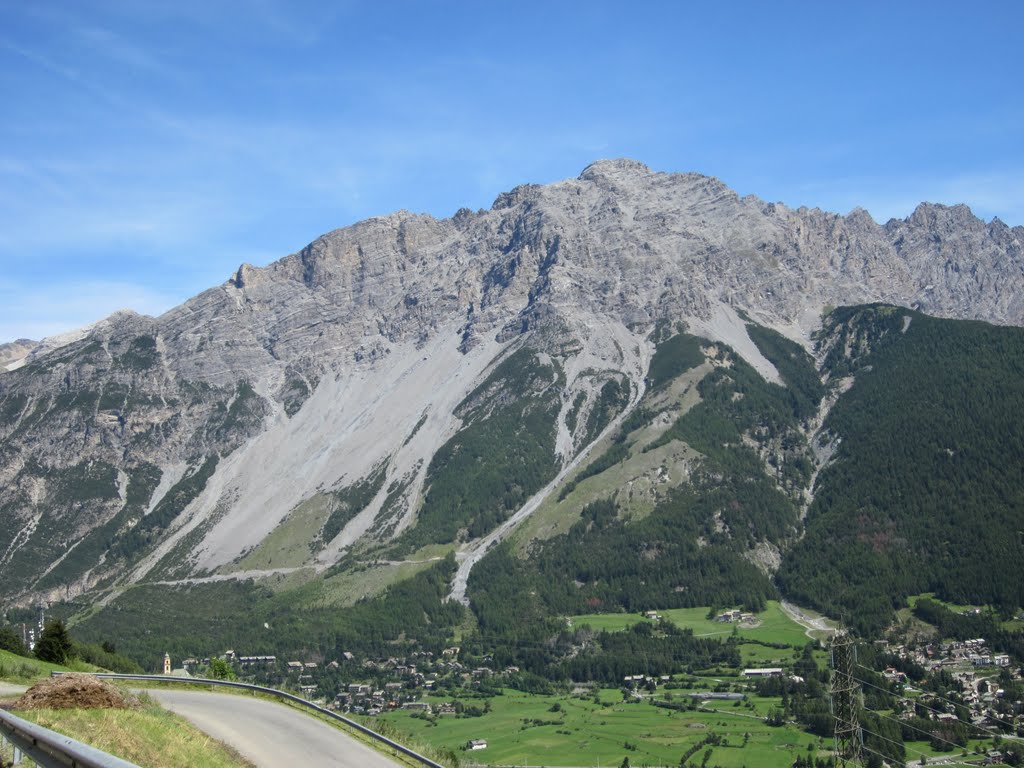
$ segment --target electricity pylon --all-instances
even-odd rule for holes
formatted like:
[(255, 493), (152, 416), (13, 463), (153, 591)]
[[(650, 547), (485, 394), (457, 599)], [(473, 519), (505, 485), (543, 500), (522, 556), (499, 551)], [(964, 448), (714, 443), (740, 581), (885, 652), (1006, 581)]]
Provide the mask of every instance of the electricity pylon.
[(847, 632), (840, 630), (835, 633), (830, 646), (831, 652), (832, 680), (830, 695), (830, 706), (835, 722), (835, 748), (839, 766), (861, 765), (862, 749), (862, 735), (858, 717), (858, 688), (853, 674), (855, 649), (852, 640)]

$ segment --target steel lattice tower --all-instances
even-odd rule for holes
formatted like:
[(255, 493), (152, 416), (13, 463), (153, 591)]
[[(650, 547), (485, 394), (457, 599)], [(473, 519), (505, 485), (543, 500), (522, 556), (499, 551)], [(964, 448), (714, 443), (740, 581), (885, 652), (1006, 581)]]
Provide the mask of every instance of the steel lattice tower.
[(835, 747), (839, 766), (861, 765), (862, 735), (858, 719), (857, 704), (857, 687), (853, 672), (855, 651), (852, 640), (844, 630), (836, 632), (831, 643), (831, 665), (833, 670), (830, 697), (830, 704), (835, 723)]

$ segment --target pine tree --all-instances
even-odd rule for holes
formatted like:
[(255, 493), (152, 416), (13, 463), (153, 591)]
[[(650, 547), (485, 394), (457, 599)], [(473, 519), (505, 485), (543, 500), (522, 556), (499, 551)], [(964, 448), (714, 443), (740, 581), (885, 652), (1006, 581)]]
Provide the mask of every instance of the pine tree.
[(58, 619), (47, 623), (34, 649), (35, 656), (43, 661), (58, 664), (65, 664), (72, 654), (72, 641), (62, 620)]
[(0, 627), (0, 650), (5, 650), (22, 656), (26, 655), (26, 650), (21, 639), (16, 632), (8, 627)]

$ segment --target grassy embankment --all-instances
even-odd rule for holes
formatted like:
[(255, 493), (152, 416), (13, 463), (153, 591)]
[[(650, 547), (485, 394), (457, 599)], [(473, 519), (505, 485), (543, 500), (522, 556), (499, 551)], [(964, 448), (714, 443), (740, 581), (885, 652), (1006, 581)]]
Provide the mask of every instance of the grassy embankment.
[(183, 718), (164, 709), (143, 695), (143, 705), (137, 709), (91, 709), (31, 710), (16, 713), (21, 717), (147, 768), (178, 768), (185, 765), (233, 768), (253, 765), (233, 750), (193, 727)]
[(75, 660), (64, 666), (44, 662), (32, 657), (25, 657), (0, 649), (0, 680), (18, 684), (29, 685), (33, 682), (50, 676), (51, 671), (96, 672), (98, 667)]
[[(200, 765), (215, 768), (252, 765), (232, 750), (192, 726), (186, 720), (163, 709), (145, 696), (139, 709), (99, 709), (21, 710), (13, 712), (20, 717), (147, 768), (177, 768), (184, 765)], [(77, 661), (66, 667), (0, 651), (0, 680), (26, 686), (50, 676), (51, 671), (96, 672), (95, 667)], [(0, 753), (3, 758), (11, 758), (9, 744), (6, 753)]]

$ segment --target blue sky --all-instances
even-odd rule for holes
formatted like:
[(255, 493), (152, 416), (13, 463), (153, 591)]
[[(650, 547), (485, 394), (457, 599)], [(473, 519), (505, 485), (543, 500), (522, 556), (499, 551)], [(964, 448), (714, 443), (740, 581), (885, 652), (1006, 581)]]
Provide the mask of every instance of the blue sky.
[(49, 335), (92, 322), (123, 306), (154, 315), (227, 278), (243, 261), (263, 266), (336, 227), (401, 208), (447, 217), (460, 207), (488, 207), (498, 193), (524, 182), (544, 183), (575, 176), (597, 158), (630, 156), (664, 171), (696, 171), (717, 176), (742, 194), (845, 212), (861, 204), (879, 221), (908, 215), (919, 201), (968, 203), (979, 216), (1024, 225), (1024, 57), (1019, 39), (1024, 3), (1016, 2), (571, 2), (334, 2), (182, 0), (0, 0), (0, 341)]

